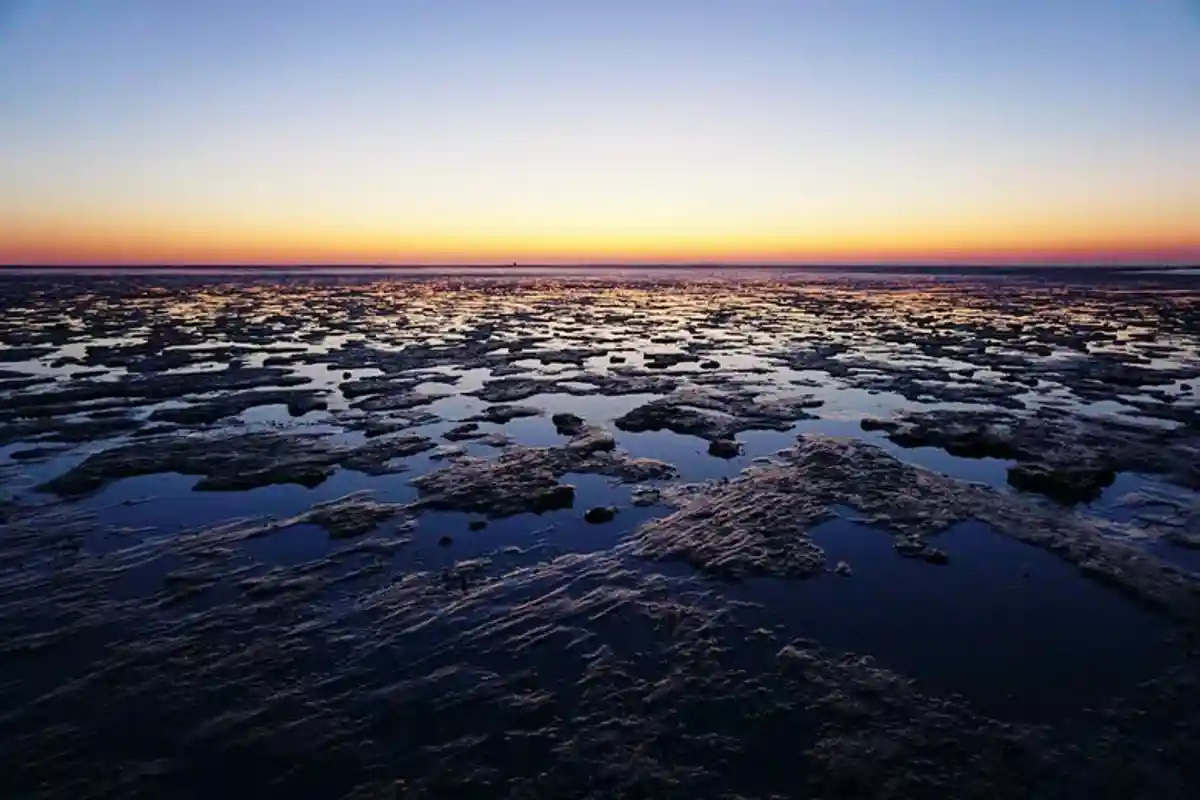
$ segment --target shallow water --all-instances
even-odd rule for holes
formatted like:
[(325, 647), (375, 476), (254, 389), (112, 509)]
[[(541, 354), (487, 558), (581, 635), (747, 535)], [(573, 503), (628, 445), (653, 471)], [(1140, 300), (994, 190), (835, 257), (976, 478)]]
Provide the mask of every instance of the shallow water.
[(1048, 552), (1011, 540), (981, 522), (960, 523), (934, 539), (934, 544), (949, 555), (949, 565), (940, 566), (898, 556), (886, 531), (855, 523), (852, 509), (840, 509), (844, 515), (815, 527), (810, 534), (831, 560), (849, 563), (853, 575), (824, 574), (799, 586), (770, 580), (748, 586), (747, 596), (769, 608), (793, 636), (809, 637), (846, 651), (873, 654), (883, 666), (917, 677), (938, 691), (960, 693), (987, 712), (1002, 719), (1055, 720), (1087, 708), (1101, 707), (1132, 684), (1155, 677), (1172, 660), (1171, 625), (1111, 590), (1089, 581)]

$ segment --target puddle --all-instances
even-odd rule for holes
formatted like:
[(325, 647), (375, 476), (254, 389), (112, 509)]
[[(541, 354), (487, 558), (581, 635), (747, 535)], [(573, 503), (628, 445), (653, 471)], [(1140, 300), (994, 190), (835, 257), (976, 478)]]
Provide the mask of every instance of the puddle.
[(1132, 542), (1158, 558), (1200, 575), (1200, 548), (1191, 548), (1171, 541), (1171, 534), (1195, 534), (1194, 526), (1200, 518), (1200, 509), (1194, 496), (1185, 490), (1164, 483), (1150, 476), (1133, 473), (1120, 473), (1098, 499), (1085, 507), (1085, 513), (1131, 527), (1136, 534)]
[(300, 524), (264, 536), (248, 539), (242, 544), (247, 555), (265, 564), (281, 566), (292, 566), (319, 559), (328, 553), (335, 545), (325, 530), (314, 524)]
[(1164, 539), (1160, 539), (1148, 543), (1146, 547), (1147, 551), (1161, 559), (1200, 576), (1200, 549), (1183, 546)]
[(520, 405), (528, 405), (543, 409), (549, 415), (557, 413), (574, 413), (590, 424), (609, 425), (613, 420), (626, 414), (636, 408), (664, 396), (659, 394), (631, 394), (615, 396), (597, 395), (578, 395), (562, 393), (541, 393), (516, 403)]
[(830, 567), (843, 560), (852, 565), (852, 577), (826, 573), (805, 581), (753, 580), (734, 592), (764, 605), (762, 618), (783, 626), (789, 637), (808, 637), (828, 648), (875, 656), (880, 664), (941, 691), (961, 693), (980, 708), (1001, 718), (1037, 721), (1062, 718), (1105, 703), (1143, 680), (1155, 677), (1171, 660), (1170, 624), (1111, 590), (1080, 576), (1073, 566), (1037, 548), (1012, 540), (980, 522), (961, 523), (930, 541), (950, 555), (950, 564), (940, 566), (898, 556), (889, 533), (850, 521), (854, 512), (844, 508), (844, 515), (813, 528), (811, 537), (826, 551)]
[[(663, 506), (637, 507), (631, 504), (632, 486), (615, 483), (610, 477), (588, 474), (566, 474), (560, 481), (575, 486), (575, 500), (572, 507), (540, 514), (525, 514), (486, 520), (486, 527), (471, 531), (468, 523), (486, 519), (479, 515), (455, 512), (441, 512), (425, 514), (418, 518), (412, 547), (422, 568), (447, 566), (458, 560), (481, 557), (511, 548), (516, 549), (504, 554), (507, 561), (519, 564), (542, 560), (554, 554), (590, 552), (608, 549), (642, 524), (668, 512)], [(588, 523), (584, 517), (587, 510), (599, 506), (613, 506), (618, 512), (611, 521), (599, 524)], [(400, 560), (409, 560), (408, 553), (400, 555)], [(442, 537), (449, 537), (451, 542), (443, 543)]]
[[(321, 484), (311, 489), (295, 484), (282, 484), (235, 492), (196, 492), (192, 488), (200, 478), (172, 473), (141, 476), (122, 479), (80, 502), (83, 507), (99, 511), (106, 522), (118, 527), (151, 529), (156, 535), (201, 527), (236, 518), (287, 518), (308, 510), (315, 504), (336, 499), (352, 492), (366, 489), (373, 490), (373, 499), (386, 502), (408, 502), (415, 498), (416, 490), (408, 484), (408, 473), (375, 477), (340, 469)], [(123, 546), (128, 541), (123, 537), (106, 545), (100, 542), (96, 546), (101, 552)]]
[(755, 458), (766, 457), (795, 443), (795, 434), (790, 432), (766, 431), (747, 431), (739, 433), (735, 438), (743, 445), (741, 454), (728, 459), (713, 456), (708, 451), (709, 441), (697, 437), (679, 434), (666, 430), (634, 433), (617, 431), (616, 439), (619, 447), (636, 457), (665, 460), (676, 467), (682, 482), (695, 482), (725, 478), (734, 478), (753, 464)]

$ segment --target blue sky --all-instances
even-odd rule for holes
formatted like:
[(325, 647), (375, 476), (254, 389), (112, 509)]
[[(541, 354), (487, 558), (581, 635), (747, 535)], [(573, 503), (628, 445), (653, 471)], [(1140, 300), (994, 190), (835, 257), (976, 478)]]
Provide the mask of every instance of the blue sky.
[(1047, 253), (1200, 253), (1200, 9), (1195, 0), (697, 0), (565, 2), (522, 0), (376, 0), (180, 3), (149, 0), (9, 0), (0, 19), (0, 212), (0, 258), (23, 260), (464, 260), (517, 257), (568, 260), (749, 260), (902, 259), (941, 255), (1007, 259)]

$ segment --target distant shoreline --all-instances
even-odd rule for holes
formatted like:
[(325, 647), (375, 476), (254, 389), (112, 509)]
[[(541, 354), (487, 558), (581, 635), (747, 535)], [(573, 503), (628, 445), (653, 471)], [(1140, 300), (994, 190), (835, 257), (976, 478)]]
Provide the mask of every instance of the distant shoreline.
[(823, 274), (962, 275), (1014, 275), (1067, 273), (1077, 275), (1088, 273), (1096, 274), (1135, 273), (1158, 275), (1200, 275), (1200, 265), (1108, 264), (1049, 265), (909, 264), (898, 265), (740, 264), (531, 264), (384, 265), (333, 265), (319, 264), (273, 265), (184, 264), (172, 265), (36, 265), (0, 264), (0, 274), (158, 274), (169, 275), (214, 274), (445, 274), (449, 275), (494, 274), (518, 275), (541, 274), (678, 272), (683, 273), (726, 272), (753, 272)]

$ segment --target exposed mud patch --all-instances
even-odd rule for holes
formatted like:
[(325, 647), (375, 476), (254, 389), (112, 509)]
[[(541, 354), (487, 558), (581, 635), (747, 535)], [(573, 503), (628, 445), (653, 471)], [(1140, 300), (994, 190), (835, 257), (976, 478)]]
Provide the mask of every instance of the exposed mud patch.
[(1192, 489), (1200, 488), (1200, 432), (1177, 429), (1166, 429), (1110, 419), (1096, 420), (1047, 408), (1035, 415), (956, 411), (938, 411), (903, 414), (891, 420), (864, 419), (863, 429), (885, 431), (891, 440), (904, 446), (938, 446), (957, 456), (1014, 459), (1021, 462), (1010, 470), (1009, 482), (1016, 487), (1045, 494), (1065, 502), (1093, 501), (1114, 480), (1118, 470), (1161, 474), (1173, 482)]
[(614, 449), (615, 443), (610, 433), (598, 428), (583, 428), (565, 446), (541, 448), (513, 446), (493, 460), (467, 457), (455, 459), (451, 466), (413, 479), (421, 495), (420, 504), (425, 507), (481, 513), (499, 517), (525, 512), (538, 512), (570, 505), (571, 489), (558, 481), (566, 473), (596, 473), (632, 483), (670, 478), (676, 474), (674, 468), (665, 462), (633, 458)]
[(402, 466), (389, 464), (393, 460), (432, 449), (436, 446), (426, 437), (407, 435), (379, 438), (359, 446), (347, 446), (322, 435), (255, 432), (243, 434), (210, 436), (181, 435), (156, 437), (102, 451), (42, 485), (43, 490), (63, 496), (87, 494), (121, 478), (168, 472), (202, 476), (196, 490), (236, 491), (279, 483), (296, 483), (307, 486), (320, 485), (338, 465), (370, 474), (384, 474), (403, 470)]
[(812, 526), (830, 518), (834, 505), (854, 508), (865, 520), (895, 533), (899, 554), (928, 558), (935, 550), (927, 542), (957, 522), (978, 518), (1013, 538), (1047, 549), (1076, 565), (1083, 574), (1114, 586), (1186, 622), (1200, 621), (1200, 579), (1132, 546), (1115, 541), (1082, 518), (1065, 517), (984, 486), (966, 483), (900, 462), (878, 448), (860, 442), (808, 436), (792, 448), (780, 453), (771, 465), (753, 467), (736, 480), (674, 490), (676, 501), (684, 505), (676, 512), (641, 528), (631, 540), (638, 555), (655, 558), (679, 558), (705, 571), (732, 578), (760, 575), (807, 578), (826, 568), (825, 555), (807, 533)]

